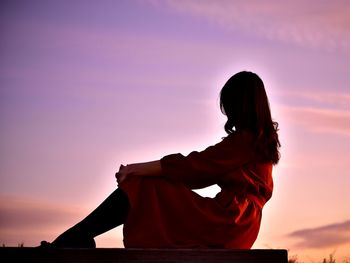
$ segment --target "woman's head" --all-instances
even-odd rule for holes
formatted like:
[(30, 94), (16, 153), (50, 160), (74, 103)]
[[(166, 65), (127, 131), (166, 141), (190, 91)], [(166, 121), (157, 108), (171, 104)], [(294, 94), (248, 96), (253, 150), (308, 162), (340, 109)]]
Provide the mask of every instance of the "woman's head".
[(235, 131), (242, 131), (246, 130), (254, 133), (257, 140), (257, 152), (265, 159), (277, 163), (279, 159), (279, 154), (278, 149), (280, 145), (277, 133), (278, 128), (278, 123), (272, 121), (270, 109), (268, 100), (263, 82), (257, 74), (251, 72), (243, 71), (232, 76), (226, 83), (222, 89), (220, 95), (220, 106), (221, 110), (227, 117), (227, 121), (225, 125), (225, 131), (229, 134)]

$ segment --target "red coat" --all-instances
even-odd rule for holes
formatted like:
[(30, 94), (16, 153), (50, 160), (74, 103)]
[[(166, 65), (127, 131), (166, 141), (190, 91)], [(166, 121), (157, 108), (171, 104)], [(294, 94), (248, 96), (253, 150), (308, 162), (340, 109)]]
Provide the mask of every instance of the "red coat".
[[(253, 149), (253, 136), (248, 133), (233, 133), (225, 138), (219, 143), (200, 152), (195, 151), (186, 156), (179, 154), (174, 154), (166, 156), (161, 159), (162, 177), (132, 177), (124, 181), (120, 186), (128, 195), (130, 203), (130, 210), (124, 226), (124, 244), (126, 248), (223, 248), (246, 249), (252, 246), (257, 237), (260, 225), (263, 205), (271, 198), (273, 186), (272, 175), (272, 164), (258, 162), (254, 156)], [(205, 187), (216, 183), (222, 188), (215, 198), (202, 197), (191, 190)]]

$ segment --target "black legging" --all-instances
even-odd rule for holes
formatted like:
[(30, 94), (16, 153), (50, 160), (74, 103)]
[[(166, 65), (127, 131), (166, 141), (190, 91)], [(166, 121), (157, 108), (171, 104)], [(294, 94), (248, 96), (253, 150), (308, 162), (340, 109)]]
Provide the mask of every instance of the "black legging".
[(128, 213), (129, 207), (129, 202), (126, 193), (119, 189), (117, 189), (109, 196), (91, 213), (87, 217), (77, 224), (63, 233), (52, 242), (52, 246), (57, 247), (96, 247), (94, 237), (95, 237), (120, 225), (124, 223)]

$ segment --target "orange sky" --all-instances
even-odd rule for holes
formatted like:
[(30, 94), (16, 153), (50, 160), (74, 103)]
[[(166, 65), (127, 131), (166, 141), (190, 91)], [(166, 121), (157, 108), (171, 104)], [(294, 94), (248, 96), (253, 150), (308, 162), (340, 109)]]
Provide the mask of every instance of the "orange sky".
[[(262, 226), (255, 248), (287, 248), (306, 262), (317, 262), (334, 252), (337, 259), (342, 260), (350, 257), (349, 161), (350, 145), (350, 3), (346, 1), (217, 1), (201, 0), (177, 1), (171, 0), (99, 1), (32, 1), (0, 1), (0, 30), (3, 37), (0, 46), (0, 242), (10, 246), (23, 242), (28, 246), (38, 245), (42, 239), (50, 240), (83, 217), (110, 193), (116, 187), (114, 174), (120, 164), (152, 160), (174, 152), (188, 153), (192, 150), (200, 150), (219, 141), (225, 134), (223, 130), (224, 119), (218, 107), (218, 94), (222, 86), (231, 75), (242, 70), (256, 71), (264, 81), (270, 100), (273, 117), (280, 125), (282, 159), (274, 171), (275, 187), (274, 195), (264, 210)], [(121, 226), (116, 230), (97, 238), (98, 247), (122, 246)], [(204, 195), (213, 196), (218, 189), (214, 187), (200, 191)]]

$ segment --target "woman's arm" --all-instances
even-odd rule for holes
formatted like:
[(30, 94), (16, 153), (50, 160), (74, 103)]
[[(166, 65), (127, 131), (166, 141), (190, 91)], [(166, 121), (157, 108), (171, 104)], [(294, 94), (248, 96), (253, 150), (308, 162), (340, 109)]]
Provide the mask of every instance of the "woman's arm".
[(220, 142), (212, 146), (208, 147), (203, 151), (200, 152), (196, 151), (191, 152), (189, 155), (185, 156), (181, 154), (173, 154), (164, 156), (161, 160), (162, 173), (168, 180), (185, 184), (192, 189), (197, 189), (221, 182), (227, 174), (229, 172), (239, 168), (252, 161), (254, 157), (254, 138), (252, 134), (248, 132), (236, 132), (227, 136)]
[(121, 165), (119, 170), (116, 174), (115, 176), (117, 180), (118, 183), (122, 183), (124, 180), (130, 176), (162, 176), (162, 172), (161, 165), (159, 160), (154, 161), (141, 163), (128, 164), (127, 166)]

